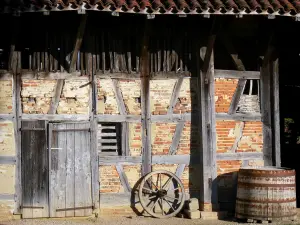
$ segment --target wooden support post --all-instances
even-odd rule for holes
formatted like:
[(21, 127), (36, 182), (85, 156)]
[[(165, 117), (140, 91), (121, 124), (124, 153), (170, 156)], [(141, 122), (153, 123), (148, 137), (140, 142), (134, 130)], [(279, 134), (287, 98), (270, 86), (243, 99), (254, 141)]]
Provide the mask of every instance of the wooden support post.
[(150, 172), (151, 172), (151, 128), (150, 119), (151, 115), (150, 108), (150, 85), (149, 56), (149, 52), (148, 48), (149, 46), (150, 24), (149, 20), (145, 19), (145, 28), (142, 46), (141, 57), (141, 69), (140, 67), (141, 73), (141, 96), (142, 118), (142, 172), (142, 176)]
[(55, 94), (53, 98), (52, 99), (51, 105), (49, 110), (48, 113), (49, 114), (56, 114), (57, 108), (59, 103), (60, 97), (62, 93), (64, 84), (64, 80), (63, 79), (59, 79), (58, 81), (57, 79), (57, 82), (55, 90)]
[(273, 110), (272, 108), (273, 114), (272, 120), (273, 128), (273, 142), (275, 157), (274, 156), (275, 162), (275, 166), (280, 167), (281, 167), (281, 153), (280, 148), (281, 150), (280, 141), (280, 117), (279, 96), (279, 60), (278, 58), (273, 61), (272, 70), (272, 94)]
[[(22, 181), (21, 170), (21, 133), (20, 131), (21, 127), (21, 123), (22, 109), (20, 96), (21, 94), (21, 75), (16, 71), (21, 71), (18, 69), (14, 69), (13, 78), (12, 89), (13, 87), (13, 111), (14, 117), (13, 116), (14, 127), (14, 134), (16, 153), (16, 163), (15, 184), (15, 203), (14, 214), (21, 214), (22, 192), (22, 186), (21, 179)], [(21, 54), (15, 53), (17, 57), (17, 61), (16, 68), (19, 68), (18, 64), (22, 63), (21, 62)]]
[(83, 14), (82, 16), (81, 14), (81, 19), (77, 34), (77, 36), (74, 48), (71, 59), (69, 67), (69, 73), (73, 72), (74, 68), (78, 55), (78, 53), (81, 47), (82, 41), (83, 38), (86, 25), (87, 18), (87, 14)]
[(264, 162), (265, 166), (272, 166), (273, 164), (272, 133), (272, 119), (271, 96), (271, 81), (272, 61), (272, 57), (274, 53), (274, 49), (270, 44), (263, 59), (263, 64), (261, 70), (261, 92), (260, 90), (261, 96), (261, 109), (262, 113), (263, 131), (263, 146)]
[(177, 151), (178, 146), (180, 141), (180, 136), (181, 138), (182, 133), (185, 123), (183, 122), (179, 122), (176, 126), (175, 132), (173, 136), (172, 143), (169, 150), (169, 155), (175, 155)]
[(214, 92), (214, 62), (213, 49), (216, 37), (215, 33), (216, 29), (215, 24), (216, 20), (213, 25), (211, 33), (208, 39), (207, 47), (202, 47), (200, 50), (200, 56), (203, 61), (199, 79), (200, 97), (199, 102), (201, 111), (200, 120), (200, 135), (202, 140), (200, 153), (200, 157), (202, 169), (201, 180), (202, 189), (200, 195), (201, 210), (210, 211), (218, 208), (217, 185), (216, 178), (217, 180), (217, 170), (216, 165), (217, 161), (216, 156), (216, 126)]
[(173, 114), (173, 111), (178, 99), (179, 94), (183, 81), (183, 77), (180, 77), (177, 81), (174, 87), (170, 102), (169, 108), (168, 110), (168, 114)]

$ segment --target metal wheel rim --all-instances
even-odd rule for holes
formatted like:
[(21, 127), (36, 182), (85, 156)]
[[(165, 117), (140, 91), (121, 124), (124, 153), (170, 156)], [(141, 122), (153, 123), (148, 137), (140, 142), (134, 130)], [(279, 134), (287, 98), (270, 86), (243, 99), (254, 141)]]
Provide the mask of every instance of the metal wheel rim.
[[(185, 196), (184, 187), (182, 183), (178, 177), (174, 174), (168, 171), (163, 170), (159, 170), (147, 174), (142, 180), (139, 189), (139, 199), (142, 206), (145, 211), (152, 216), (158, 218), (167, 218), (172, 217), (176, 215), (180, 212), (183, 207), (185, 200)], [(143, 192), (144, 186), (147, 180), (156, 174), (163, 174), (168, 177), (172, 178), (170, 184), (174, 179), (177, 183), (178, 187), (177, 189), (181, 188), (181, 201), (175, 210), (171, 205), (169, 210), (172, 208), (174, 211), (169, 214), (161, 214), (161, 215), (154, 212), (154, 208), (151, 209), (150, 208), (149, 209), (147, 204), (144, 200)], [(164, 200), (165, 202), (169, 202), (168, 204), (170, 205), (170, 201)], [(155, 202), (154, 205), (155, 208), (155, 206), (157, 202)], [(162, 212), (164, 212), (164, 209), (162, 209)], [(161, 203), (163, 205), (162, 200)], [(159, 198), (160, 197), (156, 198), (159, 199)]]

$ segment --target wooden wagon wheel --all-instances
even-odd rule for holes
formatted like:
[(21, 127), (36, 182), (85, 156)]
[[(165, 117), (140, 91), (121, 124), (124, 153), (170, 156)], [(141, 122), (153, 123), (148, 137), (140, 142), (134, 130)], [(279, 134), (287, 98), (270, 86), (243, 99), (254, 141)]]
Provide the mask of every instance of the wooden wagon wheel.
[(142, 179), (139, 189), (139, 196), (140, 202), (145, 211), (154, 217), (159, 218), (167, 218), (172, 217), (179, 213), (183, 207), (185, 199), (185, 194), (183, 185), (179, 178), (174, 174), (168, 171), (163, 170), (160, 170), (149, 173)]

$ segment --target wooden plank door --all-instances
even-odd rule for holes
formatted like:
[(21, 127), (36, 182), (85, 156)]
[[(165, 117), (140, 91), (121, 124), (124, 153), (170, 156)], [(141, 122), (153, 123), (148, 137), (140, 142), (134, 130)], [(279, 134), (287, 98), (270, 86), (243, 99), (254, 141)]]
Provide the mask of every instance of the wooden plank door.
[(21, 125), (21, 133), (22, 131), (21, 140), (21, 152), (22, 186), (22, 203), (21, 207), (22, 211), (22, 218), (32, 218), (49, 217), (48, 198), (48, 159), (46, 127), (46, 121), (23, 121)]
[(90, 123), (71, 123), (57, 124), (49, 124), (49, 133), (50, 185), (50, 217), (61, 217), (88, 216), (92, 214), (92, 195), (91, 172), (90, 141)]

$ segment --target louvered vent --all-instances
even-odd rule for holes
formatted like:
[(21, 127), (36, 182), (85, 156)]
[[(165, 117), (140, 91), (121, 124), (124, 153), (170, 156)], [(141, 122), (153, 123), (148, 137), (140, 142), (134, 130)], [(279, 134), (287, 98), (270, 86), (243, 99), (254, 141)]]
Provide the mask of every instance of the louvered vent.
[(98, 124), (98, 151), (100, 154), (109, 155), (119, 155), (121, 152), (121, 144), (120, 146), (121, 135), (120, 130), (121, 132), (121, 124), (117, 123), (100, 123), (102, 124)]

